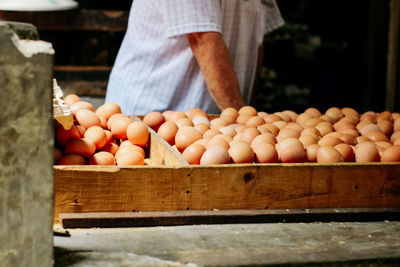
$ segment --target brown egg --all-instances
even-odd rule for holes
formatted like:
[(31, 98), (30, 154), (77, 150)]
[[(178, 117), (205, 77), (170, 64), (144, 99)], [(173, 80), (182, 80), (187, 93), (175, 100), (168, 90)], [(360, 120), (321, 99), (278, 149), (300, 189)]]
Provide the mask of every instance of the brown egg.
[(116, 165), (116, 161), (112, 153), (101, 151), (96, 153), (89, 159), (89, 165)]
[(359, 134), (357, 130), (347, 129), (342, 130), (338, 131), (343, 134), (350, 135), (354, 137), (355, 138), (359, 136)]
[(107, 138), (107, 143), (115, 143), (115, 139), (111, 132), (112, 131), (107, 130), (104, 130), (105, 133)]
[(282, 129), (279, 133), (276, 138), (278, 142), (280, 142), (285, 139), (290, 138), (298, 138), (300, 137), (300, 133), (297, 130), (289, 128), (285, 127), (287, 128)]
[(194, 119), (197, 117), (204, 117), (208, 119), (208, 114), (203, 111), (199, 111), (201, 110), (197, 111), (192, 114), (191, 113), (191, 117), (188, 117), (193, 120)]
[(107, 143), (102, 149), (102, 151), (108, 152), (115, 156), (115, 155), (119, 149), (118, 145), (114, 143)]
[(304, 127), (305, 123), (309, 120), (313, 118), (313, 116), (307, 113), (302, 113), (298, 115), (296, 121), (298, 123)]
[(253, 116), (251, 117), (250, 117), (247, 121), (245, 125), (249, 127), (254, 127), (259, 126), (264, 124), (265, 122), (263, 118), (258, 116)]
[(305, 134), (299, 137), (299, 141), (303, 144), (304, 148), (306, 148), (310, 145), (319, 143), (318, 142), (318, 138), (317, 138), (314, 136), (307, 134)]
[(343, 143), (336, 145), (335, 148), (341, 154), (343, 158), (344, 162), (353, 162), (354, 160), (355, 153), (354, 152), (350, 145)]
[(68, 154), (70, 155), (66, 155), (63, 157), (58, 161), (58, 165), (85, 165), (87, 164), (85, 159), (80, 155), (74, 154)]
[(300, 145), (290, 145), (281, 150), (279, 154), (280, 159), (282, 163), (298, 163), (305, 162), (307, 158), (305, 149), (304, 148), (302, 144)]
[(87, 129), (85, 133), (84, 138), (88, 139), (94, 142), (96, 146), (96, 149), (99, 150), (103, 148), (107, 142), (107, 136), (103, 128), (102, 128), (98, 126), (92, 126)]
[(288, 115), (282, 112), (276, 112), (272, 114), (276, 115), (281, 118), (282, 121), (289, 122), (291, 121), (291, 117)]
[(64, 99), (64, 103), (69, 106), (70, 106), (75, 103), (81, 101), (80, 97), (78, 95), (74, 94), (71, 94), (67, 95)]
[(320, 146), (317, 144), (312, 144), (308, 146), (307, 145), (306, 152), (308, 162), (317, 162), (317, 153)]
[(358, 162), (378, 162), (379, 160), (379, 152), (377, 149), (375, 144), (371, 142), (364, 142), (359, 144), (358, 143), (355, 154), (355, 161)]
[(244, 115), (240, 115), (236, 118), (236, 122), (241, 125), (245, 125), (247, 122), (247, 120), (252, 116)]
[(304, 127), (299, 124), (295, 122), (289, 122), (285, 128), (288, 128), (293, 129), (300, 133), (304, 130)]
[(321, 115), (319, 118), (324, 121), (328, 122), (332, 124), (333, 123), (335, 123), (335, 120), (329, 116), (328, 116), (324, 114), (325, 115)]
[(219, 125), (212, 125), (211, 124), (210, 129), (214, 129), (218, 130), (224, 127), (225, 126)]
[(255, 154), (255, 158), (256, 162), (261, 163), (276, 163), (278, 160), (278, 154), (274, 146), (268, 143), (259, 143), (257, 146), (253, 147), (254, 152)]
[(130, 123), (127, 129), (127, 133), (126, 134), (128, 139), (131, 143), (142, 147), (146, 146), (149, 139), (149, 131), (146, 125), (142, 122), (138, 121), (133, 121), (135, 122)]
[(81, 110), (79, 110), (76, 114), (76, 119), (78, 123), (86, 129), (87, 129), (92, 126), (97, 126), (101, 127), (101, 122), (98, 116), (95, 112), (89, 110), (83, 109)]
[(304, 123), (304, 127), (314, 127), (320, 123), (323, 122), (325, 122), (319, 118), (312, 118), (310, 119)]
[(197, 124), (193, 127), (197, 130), (202, 134), (203, 134), (208, 130), (210, 129), (210, 126), (206, 124), (202, 123), (198, 123), (200, 124)]
[(334, 130), (337, 131), (348, 129), (356, 130), (356, 127), (352, 124), (346, 122), (342, 122), (342, 120), (341, 120), (337, 122), (333, 125)]
[(126, 145), (122, 147), (121, 146), (115, 154), (115, 157), (118, 161), (118, 158), (122, 156), (127, 153), (130, 153), (131, 151), (135, 151), (140, 153), (144, 159), (145, 157), (145, 152), (143, 148), (139, 146), (135, 145), (131, 144), (133, 145)]
[(234, 108), (231, 107), (227, 108), (226, 108), (222, 111), (220, 116), (222, 117), (225, 116), (229, 117), (233, 117), (237, 118), (239, 115), (238, 111)]
[(178, 119), (176, 122), (176, 124), (178, 127), (179, 128), (186, 126), (194, 127), (193, 126), (195, 125), (192, 122), (189, 118), (181, 118), (183, 119)]
[(200, 139), (194, 142), (193, 144), (199, 144), (203, 146), (205, 148), (206, 148), (208, 143), (210, 140), (211, 139), (207, 139), (204, 138)]
[(98, 116), (100, 120), (101, 128), (106, 129), (107, 129), (107, 121), (104, 117), (100, 116)]
[(66, 147), (65, 152), (67, 154), (77, 154), (87, 158), (91, 157), (94, 153), (96, 149), (96, 146), (94, 142), (89, 139), (84, 138), (80, 138), (78, 139), (74, 139), (69, 142)]
[(296, 122), (298, 115), (296, 112), (290, 110), (286, 110), (282, 112), (286, 114), (291, 118), (292, 123), (293, 122)]
[(394, 131), (394, 132), (399, 131), (400, 131), (400, 117), (399, 117), (395, 119), (393, 123)]
[(343, 107), (341, 110), (344, 115), (347, 116), (357, 116), (357, 117), (359, 116), (358, 112), (354, 109), (350, 107)]
[(214, 146), (221, 146), (227, 149), (229, 149), (229, 142), (222, 138), (217, 136), (214, 136), (213, 138), (209, 140), (206, 146), (207, 149)]
[(119, 139), (126, 139), (127, 137), (127, 131), (128, 127), (133, 121), (133, 119), (126, 117), (118, 117), (112, 122), (111, 127), (111, 131), (113, 135), (114, 136)]
[(343, 134), (339, 132), (332, 132), (327, 134), (323, 137), (329, 137), (327, 136), (334, 137), (340, 139), (340, 138)]
[(382, 132), (382, 131), (378, 125), (374, 124), (368, 124), (364, 126), (359, 130), (361, 134), (365, 136), (368, 132)]
[(393, 143), (393, 145), (400, 145), (400, 139), (396, 139)]
[(235, 129), (231, 126), (226, 126), (220, 129), (219, 130), (222, 134), (229, 135), (229, 136), (233, 137), (237, 134), (236, 133)]
[(77, 139), (80, 138), (80, 135), (78, 130), (76, 126), (73, 125), (69, 130), (65, 130), (62, 126), (57, 127), (56, 130), (56, 140), (58, 144), (64, 147), (67, 143), (73, 139)]
[(128, 151), (119, 157), (118, 157), (116, 161), (118, 166), (122, 166), (139, 165), (144, 165), (144, 158), (141, 153), (131, 150), (133, 151)]
[(267, 115), (261, 118), (263, 118), (265, 122), (265, 123), (270, 124), (271, 124), (277, 121), (282, 121), (282, 118), (275, 114), (269, 114)]
[(216, 118), (210, 121), (211, 126), (218, 125), (223, 126), (227, 126), (229, 124), (228, 121), (224, 120), (226, 119), (220, 118)]
[(309, 114), (313, 117), (315, 118), (319, 118), (322, 115), (320, 111), (317, 109), (313, 107), (309, 107), (311, 108), (308, 108), (303, 112)]
[(194, 118), (193, 117), (192, 121), (194, 125), (196, 125), (200, 123), (204, 123), (205, 124), (210, 125), (210, 122), (208, 118), (203, 116), (198, 116)]
[(175, 123), (180, 119), (184, 118), (188, 118), (188, 116), (183, 112), (178, 111), (174, 112), (171, 116), (171, 119), (169, 119), (175, 122)]
[(323, 136), (318, 142), (319, 145), (322, 146), (331, 146), (333, 147), (339, 144), (344, 142), (340, 139), (333, 136)]
[(98, 107), (96, 111), (96, 115), (104, 117), (107, 121), (112, 115), (116, 114), (121, 113), (121, 109), (119, 105), (113, 102), (108, 102)]
[(288, 124), (287, 122), (281, 121), (278, 121), (271, 123), (280, 129), (278, 130), (281, 130), (287, 126)]
[(356, 139), (358, 144), (365, 142), (370, 142), (370, 141), (367, 137), (363, 136), (360, 136), (356, 137)]
[(320, 137), (321, 137), (321, 133), (314, 127), (307, 127), (299, 133), (302, 134), (300, 135), (307, 134), (316, 135)]
[(325, 115), (326, 115), (332, 118), (334, 121), (335, 122), (337, 121), (344, 116), (342, 112), (339, 108), (335, 107), (332, 107), (328, 109), (325, 113)]
[(378, 122), (382, 120), (387, 120), (391, 121), (393, 120), (392, 115), (392, 113), (388, 111), (384, 111), (382, 112), (378, 114), (377, 113), (376, 120)]
[(337, 150), (332, 146), (320, 146), (317, 153), (317, 162), (320, 163), (342, 162), (344, 161), (343, 157), (338, 150)]
[(222, 134), (220, 134), (213, 137), (214, 138), (221, 138), (228, 142), (228, 143), (232, 141), (233, 139), (233, 137), (228, 135)]
[(375, 141), (375, 145), (379, 146), (378, 145), (386, 149), (393, 146), (390, 142), (380, 141), (376, 142)]
[(323, 136), (329, 133), (334, 131), (333, 127), (331, 123), (327, 122), (323, 121), (325, 122), (322, 122), (318, 123), (315, 127), (321, 134), (321, 136)]
[(186, 128), (186, 127), (178, 130), (175, 137), (175, 144), (178, 150), (180, 151), (184, 151), (189, 145), (193, 143), (197, 140), (202, 139), (202, 137), (201, 133), (194, 128)]
[(84, 109), (89, 110), (94, 112), (95, 110), (94, 106), (90, 103), (86, 101), (79, 101), (70, 105), (69, 107), (74, 116), (76, 116), (77, 112), (80, 110)]
[(187, 110), (185, 113), (189, 119), (193, 119), (196, 113), (197, 114), (202, 114), (204, 113), (205, 115), (204, 111), (199, 108), (194, 108)]
[(342, 134), (340, 137), (341, 140), (345, 143), (350, 145), (354, 145), (353, 146), (357, 144), (357, 141), (356, 137), (353, 136), (348, 134)]
[(395, 141), (396, 140), (400, 138), (400, 131), (396, 131), (391, 135), (390, 140), (390, 142), (393, 144)]
[(243, 142), (239, 142), (230, 147), (228, 151), (233, 163), (250, 163), (254, 162), (254, 152), (250, 145), (247, 143)]
[(303, 144), (296, 138), (287, 138), (281, 142), (276, 144), (276, 146), (275, 146), (279, 156), (282, 150), (286, 148), (288, 146), (297, 145), (303, 147)]
[(228, 122), (228, 124), (232, 124), (236, 122), (237, 117), (222, 116), (219, 117), (221, 118)]
[(264, 133), (268, 132), (272, 134), (276, 137), (278, 135), (279, 131), (280, 131), (278, 127), (272, 124), (267, 124), (267, 123), (257, 127), (257, 129), (261, 132), (259, 133)]
[(108, 119), (107, 124), (107, 129), (110, 130), (111, 130), (112, 123), (119, 118), (124, 117), (122, 118), (127, 118), (129, 117), (125, 115), (120, 113), (116, 113), (118, 114), (114, 114)]
[(165, 110), (167, 111), (162, 112), (162, 114), (164, 117), (166, 121), (172, 120), (171, 119), (173, 113), (174, 115), (174, 111), (170, 110)]
[(252, 146), (253, 150), (261, 143), (268, 143), (274, 146), (276, 142), (276, 138), (271, 134), (260, 134), (253, 139), (251, 143), (251, 148)]
[(365, 135), (367, 138), (373, 142), (383, 141), (385, 142), (389, 142), (389, 141), (388, 137), (382, 132), (380, 131), (370, 131), (365, 134)]
[(151, 112), (145, 115), (143, 119), (143, 122), (155, 131), (158, 131), (159, 127), (166, 121), (163, 115), (159, 112), (153, 111), (155, 112)]
[(396, 145), (386, 149), (382, 154), (381, 158), (381, 162), (400, 162), (400, 146)]
[(57, 164), (59, 160), (63, 157), (63, 154), (61, 150), (57, 148), (54, 148), (54, 164)]
[(172, 145), (176, 144), (175, 143), (175, 136), (178, 130), (178, 128), (175, 122), (171, 121), (167, 121), (161, 125), (157, 132), (157, 134), (167, 142)]
[(206, 150), (203, 154), (201, 158), (200, 163), (201, 165), (214, 164), (226, 164), (230, 162), (230, 157), (227, 149), (223, 147), (219, 146), (213, 146)]
[(79, 125), (75, 125), (78, 131), (81, 138), (83, 138), (86, 131), (86, 130), (83, 126)]
[(211, 130), (207, 130), (203, 135), (203, 138), (210, 139), (215, 136), (222, 133), (221, 132), (221, 131), (214, 129), (209, 129)]
[(391, 123), (389, 120), (380, 120), (377, 124), (382, 131), (386, 136), (390, 136), (393, 132), (394, 128), (393, 127), (392, 121)]
[(251, 143), (256, 136), (260, 135), (260, 132), (254, 127), (250, 127), (246, 129), (241, 133), (241, 138), (239, 139), (249, 144), (251, 144)]
[(205, 148), (205, 147), (200, 144), (199, 144), (194, 143), (190, 145), (183, 151), (182, 155), (185, 160), (190, 164), (200, 164), (200, 160), (202, 156), (206, 149)]
[(254, 107), (250, 106), (243, 106), (243, 107), (239, 109), (238, 114), (241, 115), (253, 116), (257, 115), (257, 111)]

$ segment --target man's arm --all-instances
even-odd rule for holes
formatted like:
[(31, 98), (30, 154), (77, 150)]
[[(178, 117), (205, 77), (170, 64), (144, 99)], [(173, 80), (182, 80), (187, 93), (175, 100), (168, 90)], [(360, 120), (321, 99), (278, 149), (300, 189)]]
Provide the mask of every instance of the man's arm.
[(229, 106), (238, 109), (245, 105), (244, 100), (240, 92), (239, 85), (236, 74), (233, 68), (227, 48), (220, 33), (214, 32), (201, 32), (188, 34), (186, 36), (196, 59), (204, 76), (210, 94), (221, 111)]

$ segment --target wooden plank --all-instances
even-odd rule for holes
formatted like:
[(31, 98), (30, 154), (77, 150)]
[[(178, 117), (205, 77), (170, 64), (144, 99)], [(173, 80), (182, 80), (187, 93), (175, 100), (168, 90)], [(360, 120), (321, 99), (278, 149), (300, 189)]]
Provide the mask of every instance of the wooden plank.
[[(390, 0), (390, 12), (389, 27), (388, 46), (387, 65), (386, 88), (386, 110), (394, 111), (396, 107), (396, 100), (399, 97), (396, 93), (396, 88), (400, 88), (400, 80), (398, 76), (400, 72), (399, 67), (399, 52), (400, 26), (400, 0)], [(397, 92), (398, 95), (400, 92)]]
[(88, 213), (61, 213), (59, 216), (63, 228), (122, 227), (165, 226), (188, 225), (211, 224), (232, 224), (253, 223), (304, 222), (302, 223), (315, 222), (343, 222), (389, 221), (400, 220), (400, 208), (347, 208), (345, 209), (287, 209), (265, 210), (237, 210), (187, 211), (155, 212), (110, 212)]
[(365, 164), (357, 163), (323, 164), (303, 163), (301, 164), (239, 164), (204, 166), (161, 166), (97, 168), (93, 166), (82, 167), (54, 166), (55, 206), (55, 219), (61, 213), (90, 212), (173, 211), (186, 210), (197, 210), (272, 209), (331, 208), (388, 207), (400, 207), (400, 163), (375, 163)]
[(17, 21), (30, 23), (36, 26), (39, 31), (100, 31), (121, 32), (126, 31), (129, 15), (129, 11), (118, 11), (96, 10), (75, 9), (73, 10), (50, 12), (14, 11), (0, 11), (0, 20)]

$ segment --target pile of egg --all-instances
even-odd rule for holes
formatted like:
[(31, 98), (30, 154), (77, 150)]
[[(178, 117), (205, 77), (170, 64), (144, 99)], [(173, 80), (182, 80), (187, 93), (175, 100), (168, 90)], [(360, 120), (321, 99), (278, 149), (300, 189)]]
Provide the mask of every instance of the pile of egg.
[(342, 108), (330, 107), (323, 115), (317, 108), (308, 108), (301, 115), (289, 110), (271, 114), (260, 112), (250, 106), (245, 106), (240, 109), (226, 108), (218, 117), (212, 118), (200, 109), (196, 108), (183, 112), (166, 111), (162, 113), (158, 112), (152, 112), (144, 116), (143, 122), (156, 131), (158, 135), (179, 151), (190, 164), (262, 163), (291, 163), (314, 162), (322, 163), (335, 162), (400, 162), (400, 114), (386, 111), (378, 113), (370, 111), (360, 114), (354, 109), (347, 107)]
[(145, 154), (145, 150), (149, 137), (149, 131), (147, 126), (142, 122), (133, 120), (132, 118), (122, 114), (119, 106), (114, 103), (106, 103), (96, 109), (92, 104), (86, 101), (82, 101), (78, 95), (70, 94), (63, 99), (72, 112), (74, 117), (74, 124), (71, 129), (65, 130), (62, 125), (56, 123), (55, 132), (55, 147), (54, 152), (55, 164), (60, 165), (116, 165), (121, 166), (140, 165), (144, 165)]

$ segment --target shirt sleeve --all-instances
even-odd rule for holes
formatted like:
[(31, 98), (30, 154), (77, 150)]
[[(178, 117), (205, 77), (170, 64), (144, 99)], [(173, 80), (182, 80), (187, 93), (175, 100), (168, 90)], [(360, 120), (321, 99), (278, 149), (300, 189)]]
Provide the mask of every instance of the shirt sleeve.
[(165, 31), (166, 35), (168, 38), (195, 32), (205, 32), (209, 31), (218, 32), (222, 32), (221, 22), (220, 1), (214, 0), (162, 0), (164, 7), (164, 12), (166, 26)]
[(264, 6), (264, 11), (265, 9), (263, 20), (265, 21), (264, 34), (266, 34), (284, 25), (284, 21), (281, 15), (280, 11), (276, 2), (276, 0), (263, 0), (261, 1)]

